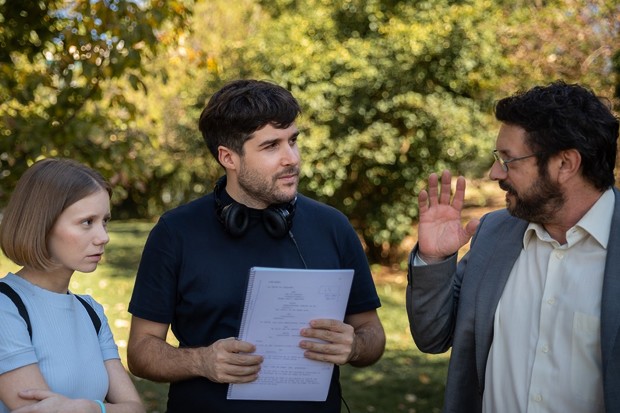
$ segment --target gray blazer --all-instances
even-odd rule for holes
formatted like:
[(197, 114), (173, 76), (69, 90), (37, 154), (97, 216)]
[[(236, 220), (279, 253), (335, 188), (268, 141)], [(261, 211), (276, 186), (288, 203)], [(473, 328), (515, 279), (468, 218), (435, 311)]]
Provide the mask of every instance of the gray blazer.
[[(413, 258), (417, 252), (417, 245), (410, 255), (406, 304), (412, 335), (416, 344), (421, 351), (429, 353), (442, 353), (452, 348), (448, 373), (443, 412), (481, 412), (487, 359), (493, 336), (493, 323), (496, 308), (512, 268), (521, 251), (523, 235), (528, 223), (512, 216), (505, 210), (499, 210), (484, 216), (471, 242), (470, 251), (457, 263), (456, 255), (439, 264), (413, 267)], [(614, 188), (615, 205), (606, 260), (602, 294), (601, 319), (601, 342), (605, 413), (620, 413), (620, 192)]]

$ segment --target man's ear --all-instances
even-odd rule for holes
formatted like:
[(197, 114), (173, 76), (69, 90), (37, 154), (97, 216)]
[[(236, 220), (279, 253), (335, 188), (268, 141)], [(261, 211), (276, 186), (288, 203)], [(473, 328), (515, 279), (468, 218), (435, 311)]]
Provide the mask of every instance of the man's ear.
[(224, 146), (220, 145), (218, 148), (218, 160), (221, 165), (227, 170), (231, 169), (236, 171), (239, 156), (235, 152), (228, 148)]
[(564, 182), (571, 178), (580, 173), (581, 165), (581, 156), (579, 152), (575, 149), (569, 149), (559, 152), (558, 157), (559, 157), (558, 161), (559, 163), (558, 178), (560, 182)]

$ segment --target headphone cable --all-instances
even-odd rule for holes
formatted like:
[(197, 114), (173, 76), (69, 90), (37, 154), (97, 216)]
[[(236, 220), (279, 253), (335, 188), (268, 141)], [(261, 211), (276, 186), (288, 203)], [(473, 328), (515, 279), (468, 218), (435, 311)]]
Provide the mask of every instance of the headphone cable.
[[(305, 261), (297, 242), (296, 241), (295, 237), (293, 235), (291, 229), (290, 231), (289, 229), (288, 234), (295, 246), (299, 256), (300, 257), (305, 269), (309, 269)], [(345, 406), (348, 413), (352, 412), (351, 411), (344, 397), (341, 392), (341, 400), (344, 405)], [(338, 384), (341, 390), (341, 388), (340, 383), (338, 383)]]
[(297, 242), (293, 235), (291, 229), (290, 231), (289, 229), (288, 234), (290, 238), (294, 244), (303, 264), (305, 269), (308, 269), (308, 267), (301, 252)]

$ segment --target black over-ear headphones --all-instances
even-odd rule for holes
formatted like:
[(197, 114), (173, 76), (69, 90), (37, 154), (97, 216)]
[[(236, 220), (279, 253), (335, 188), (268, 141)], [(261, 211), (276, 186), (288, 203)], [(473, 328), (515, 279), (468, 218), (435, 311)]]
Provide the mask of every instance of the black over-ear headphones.
[[(216, 182), (214, 190), (214, 197), (216, 205), (216, 212), (218, 219), (222, 224), (227, 232), (234, 237), (241, 237), (247, 230), (250, 219), (250, 209), (244, 205), (234, 201), (227, 205), (223, 205), (221, 201), (220, 195), (226, 184), (226, 176), (223, 176)], [(294, 215), (296, 198), (292, 201), (285, 204), (272, 205), (262, 211), (262, 221), (266, 230), (272, 237), (281, 238), (288, 234), (292, 226), (292, 222)]]

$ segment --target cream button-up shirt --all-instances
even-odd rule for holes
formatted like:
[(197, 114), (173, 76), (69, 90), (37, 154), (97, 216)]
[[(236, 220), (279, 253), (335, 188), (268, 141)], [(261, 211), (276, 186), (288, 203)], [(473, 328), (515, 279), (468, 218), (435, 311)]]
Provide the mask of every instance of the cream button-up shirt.
[(613, 190), (607, 190), (577, 224), (567, 231), (566, 244), (562, 245), (552, 239), (541, 225), (530, 223), (523, 237), (523, 250), (513, 267), (495, 313), (493, 341), (487, 361), (483, 409), (483, 413), (510, 413), (515, 412), (540, 413), (591, 413), (603, 411), (603, 397), (600, 331), (601, 293), (610, 227), (615, 200)]

